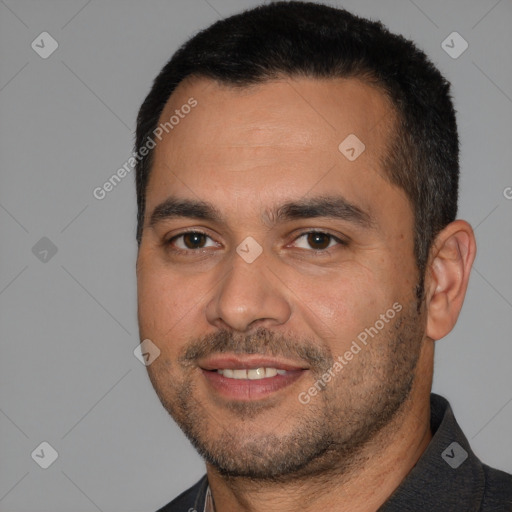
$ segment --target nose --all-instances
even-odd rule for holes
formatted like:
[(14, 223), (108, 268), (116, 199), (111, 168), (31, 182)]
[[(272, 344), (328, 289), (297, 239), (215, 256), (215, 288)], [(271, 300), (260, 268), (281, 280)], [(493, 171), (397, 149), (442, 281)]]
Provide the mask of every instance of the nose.
[(226, 271), (226, 275), (220, 282), (206, 308), (206, 314), (208, 322), (217, 327), (243, 332), (259, 327), (265, 327), (269, 328), (285, 324), (291, 315), (291, 308), (286, 293), (286, 287), (276, 277), (269, 267), (270, 261), (263, 252), (255, 261), (249, 263), (236, 253), (233, 253), (231, 269)]

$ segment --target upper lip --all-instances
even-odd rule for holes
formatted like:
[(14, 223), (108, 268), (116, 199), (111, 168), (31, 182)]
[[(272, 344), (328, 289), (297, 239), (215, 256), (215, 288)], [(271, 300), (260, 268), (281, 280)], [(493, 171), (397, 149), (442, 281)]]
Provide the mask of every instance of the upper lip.
[(240, 355), (231, 355), (223, 354), (221, 355), (212, 356), (198, 361), (198, 365), (205, 370), (232, 369), (254, 369), (263, 367), (270, 368), (274, 368), (289, 371), (308, 369), (300, 364), (288, 361), (276, 359), (271, 357), (256, 354)]

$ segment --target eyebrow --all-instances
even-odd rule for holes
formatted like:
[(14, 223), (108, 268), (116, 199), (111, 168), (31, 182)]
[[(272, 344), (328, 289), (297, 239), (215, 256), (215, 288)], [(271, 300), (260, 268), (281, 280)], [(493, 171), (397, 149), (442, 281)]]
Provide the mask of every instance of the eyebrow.
[(204, 201), (200, 201), (184, 199), (178, 199), (173, 197), (169, 197), (163, 202), (156, 206), (150, 217), (149, 226), (153, 227), (157, 224), (163, 221), (175, 218), (190, 218), (213, 221), (222, 222), (222, 216), (216, 207), (210, 203)]
[[(356, 205), (351, 203), (341, 196), (329, 195), (291, 201), (285, 203), (277, 207), (265, 210), (263, 214), (263, 221), (268, 225), (273, 225), (287, 221), (323, 217), (347, 221), (369, 229), (375, 227), (375, 222), (371, 215)], [(225, 222), (221, 213), (214, 205), (206, 201), (202, 201), (170, 197), (155, 207), (150, 217), (149, 226), (153, 227), (163, 221), (178, 218), (190, 218), (211, 221), (221, 223)]]
[(341, 196), (334, 196), (322, 196), (288, 202), (283, 204), (275, 210), (266, 210), (265, 217), (270, 224), (274, 224), (285, 221), (322, 217), (346, 221), (356, 224), (366, 228), (372, 228), (375, 224), (374, 220), (371, 215), (356, 205), (351, 203)]

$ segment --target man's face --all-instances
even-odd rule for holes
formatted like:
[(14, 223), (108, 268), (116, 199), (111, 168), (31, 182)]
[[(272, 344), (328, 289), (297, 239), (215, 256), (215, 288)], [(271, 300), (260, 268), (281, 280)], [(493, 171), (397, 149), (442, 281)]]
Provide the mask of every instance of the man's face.
[[(351, 454), (390, 421), (409, 395), (422, 343), (425, 321), (416, 311), (415, 287), (419, 280), (413, 253), (413, 212), (404, 192), (386, 181), (382, 163), (394, 116), (382, 93), (357, 80), (285, 79), (249, 88), (230, 88), (202, 78), (182, 83), (170, 99), (160, 119), (165, 122), (193, 97), (198, 103), (157, 145), (147, 192), (144, 230), (137, 263), (140, 336), (155, 343), (162, 353), (147, 369), (154, 387), (163, 404), (208, 462), (226, 474), (259, 477), (275, 477), (325, 468)], [(352, 137), (338, 147), (352, 133), (365, 145), (365, 149)]]

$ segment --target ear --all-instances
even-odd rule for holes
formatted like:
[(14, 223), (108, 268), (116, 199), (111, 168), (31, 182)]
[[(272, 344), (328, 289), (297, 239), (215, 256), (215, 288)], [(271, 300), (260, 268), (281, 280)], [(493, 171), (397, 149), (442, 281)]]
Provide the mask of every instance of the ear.
[(462, 220), (457, 220), (445, 227), (437, 236), (432, 245), (425, 281), (427, 314), (427, 322), (426, 335), (433, 340), (437, 340), (447, 335), (453, 328), (459, 315), (465, 297), (472, 265), (476, 255), (476, 243), (473, 231), (470, 225)]

